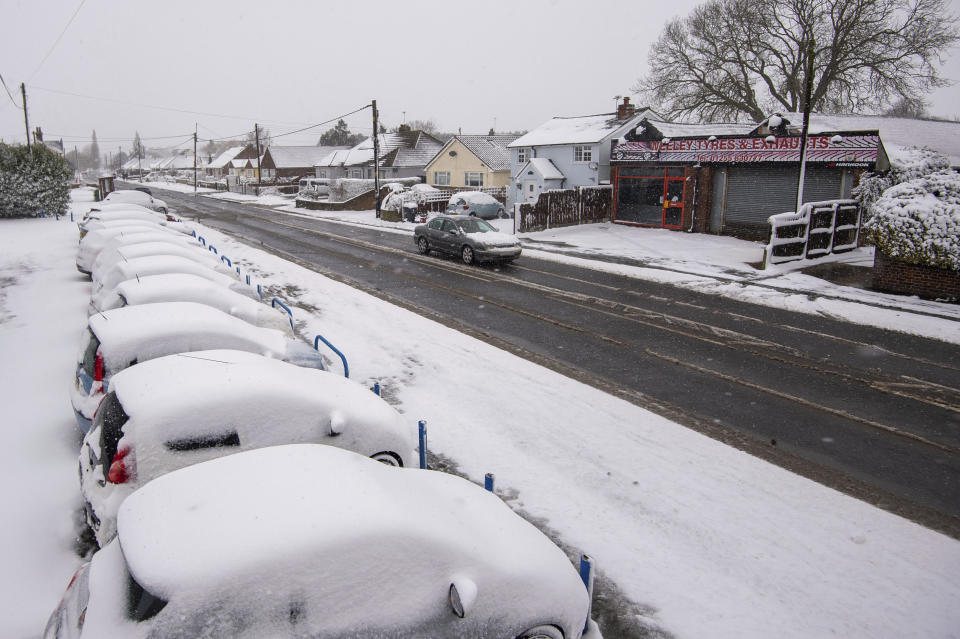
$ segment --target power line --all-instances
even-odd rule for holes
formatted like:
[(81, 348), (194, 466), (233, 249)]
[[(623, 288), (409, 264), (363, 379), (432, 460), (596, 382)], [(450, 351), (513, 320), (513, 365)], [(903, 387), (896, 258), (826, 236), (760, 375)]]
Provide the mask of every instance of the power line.
[(265, 121), (273, 124), (302, 125), (306, 123), (300, 122), (292, 122), (270, 121), (261, 118), (227, 115), (208, 112), (203, 112), (142, 103), (133, 102), (119, 99), (88, 95), (36, 86), (31, 85), (30, 89), (81, 98), (115, 103), (127, 106), (133, 106), (194, 115), (202, 115), (210, 117), (251, 121)]
[[(65, 140), (75, 141), (82, 140), (87, 140), (91, 136), (65, 135), (54, 133), (48, 133), (47, 136), (53, 138), (61, 138)], [(182, 138), (187, 135), (192, 138), (192, 133), (188, 134), (181, 134), (162, 136), (141, 137), (141, 140), (151, 140), (174, 139)], [(134, 136), (126, 137), (104, 138), (98, 138), (98, 142), (103, 141), (108, 142), (117, 142), (132, 141)]]
[(81, 1), (77, 8), (51, 47), (33, 72), (30, 76), (27, 81), (31, 81), (32, 79), (40, 69), (55, 49), (65, 33), (74, 20), (87, 0), (81, 0)]
[(7, 94), (11, 101), (18, 109), (22, 109), (24, 107), (20, 104), (17, 104), (3, 78), (1, 73), (0, 75), (0, 81), (5, 89)]

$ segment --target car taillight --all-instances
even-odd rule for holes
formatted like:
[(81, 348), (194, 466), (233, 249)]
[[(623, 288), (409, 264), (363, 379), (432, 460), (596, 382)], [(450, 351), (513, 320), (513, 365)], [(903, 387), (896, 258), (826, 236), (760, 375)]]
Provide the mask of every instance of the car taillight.
[(463, 210), (467, 210), (469, 209), (469, 205), (464, 205), (463, 208)]
[(109, 470), (107, 478), (109, 482), (116, 484), (123, 484), (135, 478), (135, 463), (131, 448), (127, 446), (118, 450), (114, 457)]
[(102, 353), (98, 350), (95, 360), (94, 369), (94, 381), (101, 382), (103, 381), (103, 372), (104, 365)]

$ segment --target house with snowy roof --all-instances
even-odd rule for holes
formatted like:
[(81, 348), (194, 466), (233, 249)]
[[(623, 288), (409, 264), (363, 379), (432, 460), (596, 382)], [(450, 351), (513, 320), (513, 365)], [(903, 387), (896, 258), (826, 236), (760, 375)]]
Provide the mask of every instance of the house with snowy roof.
[(509, 187), (511, 176), (510, 153), (507, 146), (519, 137), (518, 135), (456, 135), (445, 143), (433, 158), (425, 166), (426, 179), (428, 184), (438, 187), (469, 188), (498, 187)]
[[(437, 153), (443, 145), (441, 141), (422, 130), (412, 130), (402, 124), (397, 132), (379, 134), (379, 163), (380, 179), (386, 179), (408, 177), (423, 177), (427, 164)], [(333, 152), (315, 165), (315, 176), (322, 178), (374, 178), (374, 151), (373, 138), (370, 137), (350, 149)]]
[(283, 179), (294, 179), (306, 176), (314, 176), (316, 165), (333, 152), (347, 149), (347, 146), (280, 146), (270, 145), (264, 152), (261, 163), (264, 180)]
[(646, 117), (657, 117), (655, 112), (647, 108), (637, 110), (626, 96), (615, 113), (610, 113), (572, 117), (555, 117), (510, 143), (512, 186), (508, 190), (508, 203), (536, 201), (542, 191), (554, 188), (570, 188), (608, 184), (610, 180), (610, 154), (611, 140), (621, 137)]
[(218, 180), (230, 173), (231, 161), (238, 157), (245, 149), (252, 148), (251, 144), (246, 146), (237, 146), (231, 147), (225, 150), (208, 163), (205, 169), (205, 174), (207, 178)]

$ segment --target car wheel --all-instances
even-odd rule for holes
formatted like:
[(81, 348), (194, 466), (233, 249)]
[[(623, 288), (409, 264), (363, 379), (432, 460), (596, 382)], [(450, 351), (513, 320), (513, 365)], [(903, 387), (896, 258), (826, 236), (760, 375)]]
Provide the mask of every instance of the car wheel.
[(550, 625), (545, 626), (538, 626), (525, 631), (518, 635), (516, 639), (564, 639), (561, 631), (557, 627)]
[(371, 459), (382, 463), (389, 466), (399, 467), (403, 467), (402, 462), (397, 454), (387, 451), (384, 451), (371, 455)]
[(462, 249), (461, 253), (461, 257), (464, 264), (469, 265), (474, 264), (475, 260), (475, 255), (473, 249), (469, 245), (465, 245)]
[(421, 236), (418, 240), (417, 243), (418, 252), (425, 255), (429, 253), (430, 249), (426, 238)]

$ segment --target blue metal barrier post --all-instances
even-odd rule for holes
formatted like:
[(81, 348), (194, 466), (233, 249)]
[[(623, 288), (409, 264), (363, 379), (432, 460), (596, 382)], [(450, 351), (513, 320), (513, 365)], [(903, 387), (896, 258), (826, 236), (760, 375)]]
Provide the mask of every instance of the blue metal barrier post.
[(379, 381), (375, 382), (372, 390), (377, 396), (381, 396), (381, 387)]
[(484, 487), (488, 492), (494, 492), (495, 477), (495, 473), (486, 473), (484, 483)]
[(594, 564), (593, 560), (589, 555), (581, 554), (580, 561), (580, 569), (579, 567), (580, 576), (587, 590), (589, 603), (588, 612), (584, 629), (585, 633), (591, 620), (593, 595), (594, 587)]
[(419, 427), (419, 461), (421, 469), (427, 469), (427, 423), (425, 420), (421, 420), (418, 425)]
[(344, 376), (349, 378), (349, 368), (347, 360), (344, 354), (325, 338), (319, 334), (315, 336), (314, 345), (315, 350), (319, 350), (319, 343), (322, 341), (339, 356), (342, 362), (344, 370)]

